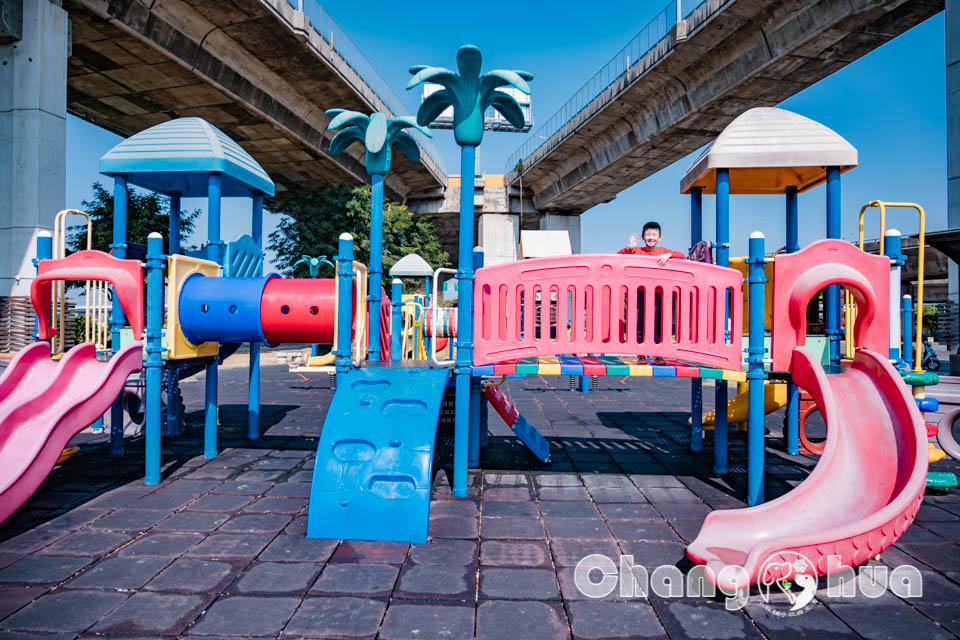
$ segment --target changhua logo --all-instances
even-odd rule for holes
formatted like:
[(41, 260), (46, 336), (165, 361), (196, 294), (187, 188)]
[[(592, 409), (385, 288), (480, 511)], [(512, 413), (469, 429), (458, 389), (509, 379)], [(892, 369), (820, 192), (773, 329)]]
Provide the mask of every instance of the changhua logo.
[[(742, 566), (725, 565), (716, 576), (708, 566), (696, 565), (685, 575), (675, 565), (663, 565), (651, 570), (635, 564), (632, 555), (620, 555), (618, 566), (609, 556), (594, 554), (583, 558), (574, 569), (574, 583), (582, 594), (591, 598), (605, 598), (619, 588), (620, 598), (648, 597), (650, 591), (661, 598), (702, 597), (715, 598), (718, 591), (725, 597), (725, 608), (732, 611), (742, 609), (750, 600), (750, 576)], [(764, 561), (757, 574), (757, 589), (761, 604), (771, 613), (781, 616), (799, 616), (812, 608), (819, 584), (814, 564), (802, 554), (794, 552), (780, 552)], [(885, 566), (861, 566), (857, 572), (842, 563), (840, 556), (831, 555), (827, 557), (827, 598), (855, 598), (858, 592), (868, 598), (878, 598), (888, 590), (900, 598), (922, 598), (922, 576), (916, 567), (904, 565), (891, 569)]]
[[(767, 559), (758, 571), (758, 588), (762, 602), (767, 610), (777, 615), (798, 615), (806, 610), (816, 595), (818, 583), (814, 564), (804, 555), (796, 552), (788, 551)], [(788, 611), (783, 611), (785, 605), (789, 607)], [(839, 560), (839, 556), (831, 556)]]

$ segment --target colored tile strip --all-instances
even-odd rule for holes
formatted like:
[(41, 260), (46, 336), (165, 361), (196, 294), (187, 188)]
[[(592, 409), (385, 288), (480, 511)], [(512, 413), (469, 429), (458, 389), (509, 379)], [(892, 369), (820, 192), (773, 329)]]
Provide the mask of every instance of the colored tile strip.
[(473, 376), (507, 375), (512, 376), (547, 375), (661, 377), (673, 377), (696, 378), (746, 382), (746, 372), (702, 367), (678, 361), (669, 361), (664, 365), (643, 364), (633, 357), (608, 355), (586, 356), (560, 355), (525, 358), (486, 365), (473, 366)]

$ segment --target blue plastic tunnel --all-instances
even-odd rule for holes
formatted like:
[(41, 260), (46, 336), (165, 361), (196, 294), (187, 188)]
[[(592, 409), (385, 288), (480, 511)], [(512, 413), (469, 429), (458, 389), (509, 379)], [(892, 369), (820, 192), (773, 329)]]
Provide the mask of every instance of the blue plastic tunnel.
[(214, 341), (227, 343), (266, 342), (261, 322), (261, 298), (267, 281), (278, 276), (273, 274), (260, 278), (214, 278), (195, 273), (187, 279), (182, 286), (178, 305), (179, 320), (184, 337), (192, 344)]

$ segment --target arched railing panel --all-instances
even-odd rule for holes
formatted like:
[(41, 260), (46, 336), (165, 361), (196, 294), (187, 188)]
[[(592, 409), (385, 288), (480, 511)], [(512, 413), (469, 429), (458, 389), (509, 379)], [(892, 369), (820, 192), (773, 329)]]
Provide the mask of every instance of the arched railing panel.
[(842, 285), (851, 291), (857, 304), (857, 317), (854, 327), (854, 342), (857, 347), (883, 354), (889, 351), (890, 261), (888, 257), (868, 254), (849, 243), (835, 238), (818, 241), (795, 253), (778, 255), (774, 260), (772, 336), (771, 345), (773, 368), (780, 371), (789, 369), (794, 348), (804, 344), (807, 331), (806, 310), (811, 299), (822, 289), (833, 284)]
[(536, 259), (491, 266), (476, 271), (474, 365), (480, 365), (518, 358), (567, 354), (605, 354), (657, 356), (685, 360), (709, 366), (740, 370), (742, 357), (742, 275), (736, 270), (703, 263), (675, 259), (660, 267), (655, 257), (602, 254)]

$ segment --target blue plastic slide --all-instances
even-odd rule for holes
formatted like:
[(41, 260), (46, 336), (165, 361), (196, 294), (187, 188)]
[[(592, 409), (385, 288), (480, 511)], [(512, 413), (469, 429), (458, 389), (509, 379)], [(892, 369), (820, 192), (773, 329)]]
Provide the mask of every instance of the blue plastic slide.
[(403, 367), (383, 363), (338, 374), (337, 388), (321, 432), (310, 497), (307, 538), (322, 538), (396, 541), (423, 543), (427, 541), (433, 458), (440, 405), (449, 374), (447, 368)]

